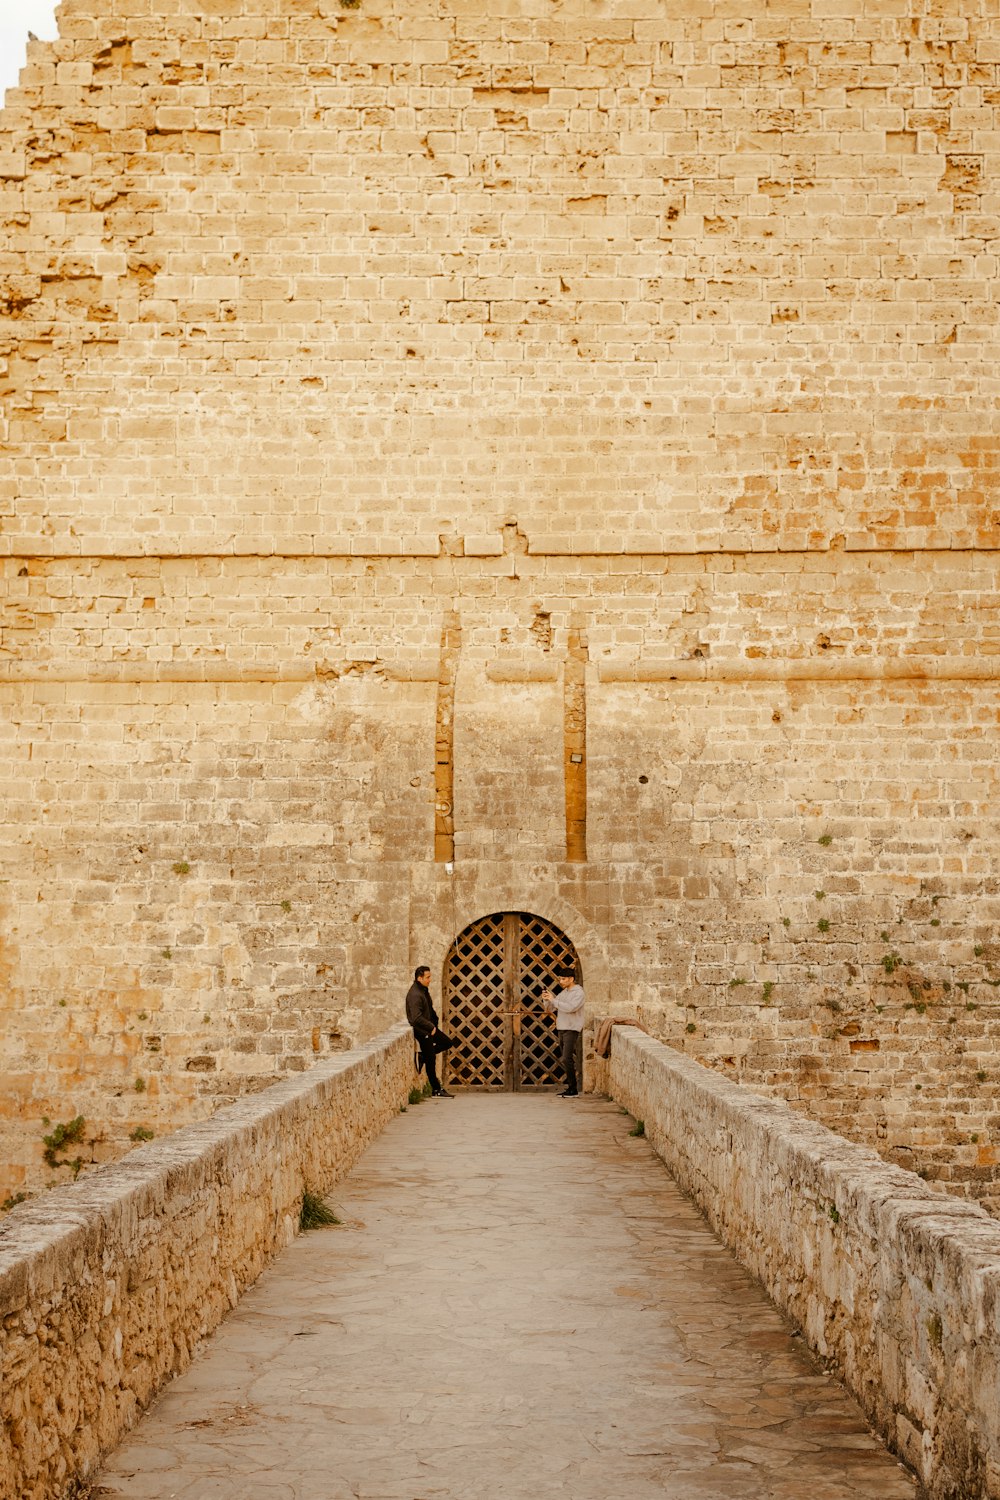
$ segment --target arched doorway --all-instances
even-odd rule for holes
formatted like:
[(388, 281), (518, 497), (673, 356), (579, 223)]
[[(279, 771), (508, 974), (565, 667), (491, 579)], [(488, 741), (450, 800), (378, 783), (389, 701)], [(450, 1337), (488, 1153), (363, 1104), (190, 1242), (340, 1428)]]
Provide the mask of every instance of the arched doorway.
[(455, 1043), (448, 1057), (448, 1078), (455, 1086), (513, 1091), (554, 1088), (562, 1083), (554, 1019), (545, 1012), (542, 995), (552, 987), (554, 968), (574, 966), (582, 981), (579, 959), (571, 940), (550, 921), (526, 912), (494, 913), (469, 925), (454, 941), (445, 960), (442, 990), (443, 1027)]

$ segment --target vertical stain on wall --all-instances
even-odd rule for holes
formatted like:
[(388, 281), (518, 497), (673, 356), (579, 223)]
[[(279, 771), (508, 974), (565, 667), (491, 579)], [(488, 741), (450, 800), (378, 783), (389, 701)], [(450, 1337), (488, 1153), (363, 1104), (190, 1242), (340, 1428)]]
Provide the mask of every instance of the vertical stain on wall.
[(461, 626), (459, 614), (450, 611), (444, 617), (442, 627), (436, 717), (435, 750), (435, 862), (451, 862), (454, 858), (454, 723), (455, 687), (461, 644)]
[(586, 768), (586, 677), (587, 647), (585, 634), (577, 624), (570, 627), (564, 673), (564, 752), (566, 831), (566, 857), (569, 862), (585, 862), (587, 857), (586, 847), (587, 797)]

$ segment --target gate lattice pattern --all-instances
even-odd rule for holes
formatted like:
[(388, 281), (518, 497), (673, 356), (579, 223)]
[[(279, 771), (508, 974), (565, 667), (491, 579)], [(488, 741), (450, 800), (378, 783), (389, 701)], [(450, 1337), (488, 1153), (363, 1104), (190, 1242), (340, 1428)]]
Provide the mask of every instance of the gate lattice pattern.
[(502, 914), (483, 919), (462, 933), (450, 951), (445, 968), (444, 1028), (455, 1044), (448, 1056), (448, 1079), (458, 1085), (502, 1088), (504, 1084), (504, 924)]
[(445, 963), (443, 1025), (455, 1044), (448, 1058), (448, 1078), (456, 1086), (501, 1089), (550, 1088), (562, 1082), (558, 1059), (558, 1040), (553, 1019), (544, 1011), (543, 994), (552, 987), (554, 968), (579, 965), (575, 949), (567, 937), (547, 920), (525, 913), (500, 913), (483, 918), (466, 929), (454, 943)]
[(566, 936), (549, 922), (526, 914), (520, 914), (520, 979), (522, 1011), (520, 1050), (521, 1087), (548, 1087), (563, 1083), (559, 1060), (559, 1044), (554, 1019), (544, 1011), (541, 995), (553, 988), (553, 974), (557, 967), (578, 967), (575, 949)]

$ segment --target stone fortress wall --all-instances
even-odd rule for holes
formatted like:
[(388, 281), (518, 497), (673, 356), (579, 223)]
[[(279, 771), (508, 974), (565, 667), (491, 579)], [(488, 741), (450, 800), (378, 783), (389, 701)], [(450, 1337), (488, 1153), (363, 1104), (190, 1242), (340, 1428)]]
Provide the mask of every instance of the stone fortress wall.
[(490, 910), (531, 910), (560, 924), (580, 952), (593, 1011), (636, 1016), (668, 1042), (996, 1211), (1000, 1204), (999, 914), (995, 851), (1000, 433), (996, 415), (1000, 22), (989, 2), (779, 0), (762, 11), (646, 0), (498, 0), (498, 4), (189, 0), (165, 15), (145, 0), (63, 0), (58, 44), (37, 44), (0, 120), (0, 547), (4, 607), (0, 652), (1, 1197), (68, 1175), (41, 1163), (42, 1122), (86, 1115), (85, 1157), (117, 1157), (137, 1127), (166, 1131), (387, 1027), (418, 959), (439, 968), (456, 932)]

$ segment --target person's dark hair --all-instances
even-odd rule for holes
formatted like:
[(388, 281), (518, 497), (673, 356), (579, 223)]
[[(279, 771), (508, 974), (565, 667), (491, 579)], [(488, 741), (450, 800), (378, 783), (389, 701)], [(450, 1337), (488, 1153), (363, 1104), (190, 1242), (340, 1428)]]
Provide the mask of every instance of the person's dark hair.
[(576, 972), (575, 968), (567, 966), (556, 968), (555, 972), (556, 978), (567, 978), (576, 979)]
[(430, 973), (430, 965), (422, 964), (417, 966), (414, 972), (414, 980), (419, 982), (421, 974)]

